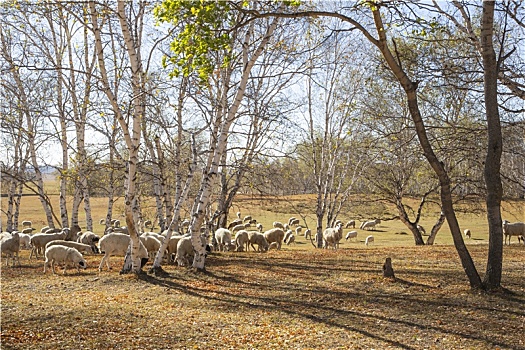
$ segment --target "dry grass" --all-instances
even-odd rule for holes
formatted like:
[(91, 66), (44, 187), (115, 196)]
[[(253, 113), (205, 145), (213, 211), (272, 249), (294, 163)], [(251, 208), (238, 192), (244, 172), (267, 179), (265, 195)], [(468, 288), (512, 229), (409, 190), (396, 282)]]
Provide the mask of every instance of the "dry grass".
[[(365, 247), (361, 244), (345, 242), (339, 251), (314, 250), (303, 238), (296, 247), (265, 253), (214, 253), (207, 259), (207, 273), (195, 273), (182, 267), (166, 266), (168, 277), (118, 275), (123, 258), (112, 258), (115, 271), (98, 273), (99, 256), (88, 257), (88, 269), (79, 274), (70, 270), (67, 275), (42, 275), (43, 260), (28, 262), (28, 251), (22, 252), (22, 268), (2, 267), (2, 349), (373, 349), (525, 349), (523, 334), (525, 319), (525, 266), (523, 245), (506, 246), (503, 283), (512, 293), (483, 294), (471, 292), (452, 246), (416, 247)], [(392, 257), (397, 281), (382, 279), (381, 268), (386, 256)], [(477, 266), (485, 265), (487, 246), (479, 244), (470, 247)]]

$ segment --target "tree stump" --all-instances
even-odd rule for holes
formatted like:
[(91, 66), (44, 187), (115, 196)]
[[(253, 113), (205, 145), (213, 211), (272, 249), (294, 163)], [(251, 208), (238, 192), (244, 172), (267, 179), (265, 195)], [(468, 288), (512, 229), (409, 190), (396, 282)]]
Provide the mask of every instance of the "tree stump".
[(395, 276), (394, 271), (392, 267), (392, 262), (390, 257), (388, 257), (385, 262), (383, 266), (383, 275), (386, 279), (387, 278), (395, 279)]

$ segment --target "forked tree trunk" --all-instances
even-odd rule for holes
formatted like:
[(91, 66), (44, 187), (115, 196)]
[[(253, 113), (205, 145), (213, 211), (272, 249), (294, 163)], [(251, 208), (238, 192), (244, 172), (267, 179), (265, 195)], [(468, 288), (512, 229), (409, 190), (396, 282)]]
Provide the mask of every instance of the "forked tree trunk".
[(429, 236), (426, 243), (428, 245), (433, 245), (438, 232), (440, 230), (446, 219), (445, 215), (443, 211), (441, 211), (439, 217), (436, 222), (433, 226), (432, 228)]

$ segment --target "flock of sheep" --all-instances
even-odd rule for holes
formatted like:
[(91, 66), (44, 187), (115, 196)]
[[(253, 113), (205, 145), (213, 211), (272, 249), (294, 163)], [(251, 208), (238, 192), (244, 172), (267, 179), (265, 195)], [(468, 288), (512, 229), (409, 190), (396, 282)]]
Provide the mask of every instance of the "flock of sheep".
[[(106, 264), (107, 270), (111, 269), (109, 260), (111, 256), (125, 256), (131, 241), (126, 227), (120, 227), (120, 222), (115, 220), (110, 228), (100, 237), (90, 231), (82, 232), (79, 226), (61, 229), (42, 228), (40, 233), (32, 234), (31, 221), (23, 221), (24, 231), (2, 232), (0, 238), (0, 249), (2, 256), (6, 256), (6, 267), (11, 257), (13, 267), (16, 260), (20, 266), (18, 255), (19, 249), (30, 249), (30, 261), (34, 255), (38, 260), (39, 254), (45, 258), (44, 274), (50, 266), (55, 275), (55, 263), (64, 266), (63, 274), (69, 266), (76, 268), (77, 272), (88, 267), (82, 254), (104, 254), (99, 265), (100, 272)], [(227, 228), (218, 228), (211, 237), (211, 244), (207, 244), (209, 240), (205, 233), (201, 234), (202, 243), (208, 250), (241, 252), (250, 250), (263, 252), (274, 249), (280, 250), (283, 243), (289, 245), (295, 242), (297, 236), (302, 236), (306, 239), (312, 239), (311, 230), (303, 228), (297, 218), (291, 217), (286, 224), (275, 220), (271, 229), (263, 231), (263, 226), (250, 216), (242, 218), (237, 212), (237, 219), (231, 222)], [(165, 261), (174, 262), (181, 266), (188, 266), (194, 254), (190, 234), (174, 232), (168, 242), (164, 257)], [(143, 232), (140, 236), (139, 257), (144, 265), (150, 259), (154, 259), (164, 240), (167, 232)], [(322, 232), (323, 248), (338, 249), (343, 236), (343, 229), (356, 229), (356, 220), (350, 220), (344, 226), (342, 221), (337, 220), (333, 227), (327, 228)], [(525, 223), (519, 222), (513, 223), (503, 220), (504, 243), (509, 244), (512, 236), (518, 236), (518, 243), (525, 242)], [(362, 222), (359, 228), (363, 230), (374, 230), (381, 222), (380, 218)], [(358, 230), (347, 231), (346, 240), (357, 239)], [(369, 235), (364, 239), (367, 246), (374, 242), (374, 235)], [(189, 226), (189, 221), (185, 220), (180, 225), (182, 231)], [(467, 238), (471, 237), (471, 231), (467, 229), (463, 232)], [(258, 230), (248, 230), (253, 226)]]

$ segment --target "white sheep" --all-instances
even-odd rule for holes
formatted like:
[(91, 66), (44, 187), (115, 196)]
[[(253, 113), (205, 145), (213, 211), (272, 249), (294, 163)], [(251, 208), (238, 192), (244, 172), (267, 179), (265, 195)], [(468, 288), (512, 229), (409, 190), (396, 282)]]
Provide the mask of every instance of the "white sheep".
[(290, 235), (286, 241), (286, 244), (289, 245), (292, 243), (295, 243), (295, 235), (291, 234), (293, 235)]
[(269, 244), (273, 242), (277, 242), (278, 248), (276, 249), (280, 250), (281, 248), (285, 233), (282, 229), (278, 228), (274, 228), (264, 232), (263, 234)]
[(525, 234), (525, 223), (521, 222), (510, 223), (509, 221), (505, 220), (504, 219), (502, 225), (504, 237), (504, 244), (506, 244), (507, 242), (507, 236), (508, 238), (508, 244), (510, 245), (510, 241), (512, 236), (517, 236), (518, 238), (518, 242), (520, 242), (520, 236), (524, 236)]
[(301, 227), (300, 225), (296, 227), (295, 232), (296, 236), (300, 236), (302, 232), (302, 225)]
[[(232, 232), (227, 229), (223, 228), (220, 228), (215, 231), (214, 236), (218, 246), (218, 250), (221, 251), (230, 251), (232, 247), (231, 245), (232, 237)], [(244, 226), (240, 225), (238, 225), (243, 227), (237, 231), (244, 229)]]
[(360, 229), (364, 229), (363, 230), (367, 229), (371, 229), (375, 230), (376, 225), (377, 225), (382, 221), (379, 219), (374, 219), (376, 220), (367, 221), (362, 223), (360, 227)]
[(30, 245), (31, 243), (31, 251), (29, 259), (31, 259), (34, 253), (36, 258), (38, 258), (38, 254), (45, 249), (46, 244), (51, 241), (56, 240), (65, 240), (69, 230), (65, 229), (58, 233), (42, 233), (31, 236)]
[(240, 211), (236, 213), (237, 218), (240, 219), (241, 219), (241, 212)]
[(188, 235), (179, 235), (178, 232), (173, 232), (168, 243), (167, 252), (168, 250), (168, 258), (170, 262), (175, 261), (175, 256), (177, 251), (177, 247), (179, 240), (185, 237), (191, 237)]
[(104, 220), (103, 218), (99, 220), (99, 224), (102, 225), (106, 224), (105, 223), (105, 218)]
[[(269, 246), (269, 244), (263, 234), (257, 231), (249, 231), (248, 234), (249, 243), (255, 252), (256, 251), (267, 251)], [(257, 250), (255, 249), (254, 244), (258, 246)]]
[(374, 236), (372, 235), (370, 235), (366, 237), (365, 241), (365, 245), (367, 246), (373, 242), (374, 242)]
[(121, 224), (120, 220), (115, 220), (113, 224), (113, 227), (117, 228), (121, 226)]
[(77, 242), (61, 240), (55, 240), (47, 243), (45, 247), (46, 249), (51, 246), (56, 245), (60, 245), (77, 249), (80, 252), (86, 254), (96, 254), (96, 247), (89, 245)]
[(326, 228), (323, 232), (323, 236), (324, 248), (329, 248), (330, 246), (336, 249), (339, 247), (339, 242), (342, 238), (342, 225), (340, 222), (336, 227), (330, 228)]
[(100, 237), (91, 231), (84, 231), (86, 232), (82, 232), (80, 236), (77, 238), (77, 242), (89, 245), (95, 245), (100, 239)]
[(80, 268), (85, 269), (87, 265), (85, 260), (79, 251), (74, 248), (61, 245), (53, 245), (46, 248), (45, 252), (44, 275), (46, 272), (46, 267), (51, 266), (53, 275), (55, 272), (55, 263), (63, 263), (64, 267), (63, 274), (65, 275), (67, 266), (70, 265), (77, 268), (77, 273), (80, 273)]
[(276, 221), (274, 222), (273, 223), (273, 227), (275, 228), (279, 228), (283, 230), (284, 232), (285, 228), (283, 224), (283, 223)]
[(287, 243), (288, 238), (293, 235), (293, 231), (291, 230), (287, 230), (285, 233), (283, 240), (284, 243)]
[(256, 228), (260, 231), (258, 232), (262, 232), (263, 230), (263, 225), (261, 223), (257, 223)]
[(289, 221), (288, 225), (291, 226), (295, 226), (299, 225), (300, 221), (300, 220), (295, 218), (291, 218)]
[(9, 236), (4, 234), (0, 242), (0, 253), (6, 256), (6, 266), (8, 266), (10, 256), (12, 260), (12, 266), (15, 267), (15, 260), (17, 260), (20, 266), (19, 256), (20, 244), (20, 239), (18, 231), (13, 231)]
[(267, 250), (269, 251), (270, 250), (276, 250), (278, 249), (278, 245), (277, 242), (273, 242), (270, 244), (269, 245)]
[[(191, 240), (191, 236), (186, 236), (178, 241), (177, 248), (176, 257), (175, 259), (179, 266), (189, 266), (190, 264), (189, 260), (194, 258), (194, 251)], [(205, 237), (201, 235), (201, 241), (204, 246), (206, 245), (206, 241)]]
[(470, 229), (465, 229), (464, 231), (464, 235), (468, 238), (470, 239), (471, 237), (471, 233)]
[(25, 228), (20, 232), (26, 234), (31, 234), (35, 229), (30, 227), (29, 228)]
[(358, 233), (357, 231), (350, 231), (346, 234), (345, 239), (348, 240), (353, 238), (357, 239)]
[(243, 223), (244, 222), (240, 219), (237, 219), (233, 221), (228, 225), (227, 229), (230, 230), (234, 227), (238, 225), (242, 225)]
[(349, 229), (347, 228), (355, 228), (355, 220), (350, 220), (346, 223), (345, 228)]
[(311, 239), (311, 231), (310, 229), (306, 229), (304, 235), (305, 239)]
[(20, 249), (30, 249), (31, 247), (30, 241), (31, 237), (31, 235), (22, 233), (19, 233), (20, 247)]
[(29, 227), (29, 229), (32, 225), (32, 222), (28, 220), (26, 220), (22, 221), (23, 228), (24, 227)]
[(297, 219), (294, 217), (290, 217), (288, 221), (288, 223), (291, 227), (293, 221)]
[(241, 230), (236, 233), (235, 237), (235, 241), (236, 251), (240, 252), (245, 251), (247, 252), (249, 248), (249, 241), (248, 232), (245, 230)]
[[(125, 234), (119, 233), (111, 233), (103, 236), (99, 241), (99, 250), (105, 254), (101, 261), (99, 265), (99, 272), (102, 271), (102, 267), (105, 261), (109, 271), (111, 269), (109, 261), (110, 256), (125, 256), (131, 241), (130, 236)], [(138, 254), (140, 259), (142, 259), (142, 265), (144, 265), (144, 259), (148, 259), (148, 252), (140, 240), (140, 245)]]
[(335, 221), (333, 225), (333, 227), (337, 227), (339, 224), (342, 228), (343, 223), (342, 221), (338, 219), (338, 220)]
[(243, 222), (246, 222), (244, 223), (248, 222), (248, 223), (252, 220), (252, 216), (248, 215), (249, 216), (245, 216), (243, 219)]
[(156, 254), (160, 248), (162, 243), (159, 239), (152, 235), (140, 235), (139, 238), (145, 247), (148, 252), (148, 255), (151, 260), (155, 259)]

